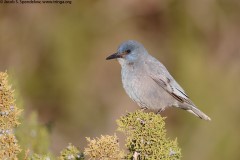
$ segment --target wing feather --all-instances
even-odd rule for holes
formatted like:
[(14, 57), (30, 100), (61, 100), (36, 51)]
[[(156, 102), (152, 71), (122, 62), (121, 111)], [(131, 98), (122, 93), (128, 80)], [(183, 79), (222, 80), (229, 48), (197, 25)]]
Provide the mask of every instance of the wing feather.
[(163, 64), (162, 64), (154, 58), (153, 57), (150, 59), (145, 63), (149, 63), (145, 66), (148, 66), (148, 73), (149, 73), (151, 78), (161, 87), (167, 92), (174, 98), (180, 102), (183, 103), (187, 103), (191, 105), (193, 105), (193, 101), (192, 103), (188, 96), (182, 88), (174, 79), (170, 74)]

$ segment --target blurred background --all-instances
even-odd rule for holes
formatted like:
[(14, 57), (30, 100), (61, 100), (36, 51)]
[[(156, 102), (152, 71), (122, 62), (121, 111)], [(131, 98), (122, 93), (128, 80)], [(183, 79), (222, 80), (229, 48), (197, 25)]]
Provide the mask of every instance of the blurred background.
[(240, 88), (239, 84), (240, 78), (240, 1), (234, 0), (166, 0), (130, 1), (126, 0), (120, 1), (103, 0), (79, 1), (73, 0), (71, 4), (59, 5), (55, 4), (47, 5), (7, 5), (0, 4), (0, 71), (7, 70), (16, 85), (15, 87), (21, 97), (26, 116), (33, 111), (37, 111), (41, 123), (48, 126), (50, 134), (50, 150), (57, 155), (70, 142), (82, 148), (86, 145), (85, 137), (95, 137), (104, 134), (113, 135), (117, 126), (115, 120), (129, 111), (134, 111), (139, 108), (126, 94), (122, 87), (120, 73), (120, 65), (115, 61), (105, 61), (106, 57), (115, 52), (119, 44), (126, 40), (133, 39), (141, 42), (151, 54), (162, 62), (168, 69), (173, 76), (181, 85), (199, 108), (212, 118), (211, 122), (203, 121), (184, 111), (176, 109), (168, 109), (162, 114), (167, 117), (166, 124), (169, 138), (178, 138), (179, 145), (182, 149), (183, 159), (187, 160), (240, 159), (240, 124)]

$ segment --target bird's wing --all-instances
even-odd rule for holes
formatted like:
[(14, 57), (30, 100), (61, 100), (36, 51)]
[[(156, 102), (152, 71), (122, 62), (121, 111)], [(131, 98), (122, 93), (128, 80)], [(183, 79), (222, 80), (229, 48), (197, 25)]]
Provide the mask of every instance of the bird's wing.
[(163, 64), (162, 64), (154, 58), (152, 56), (150, 59), (146, 61), (147, 72), (148, 72), (150, 77), (161, 87), (173, 97), (177, 100), (182, 103), (187, 103), (191, 105), (195, 105), (191, 101), (188, 96), (182, 88), (174, 79), (170, 74)]

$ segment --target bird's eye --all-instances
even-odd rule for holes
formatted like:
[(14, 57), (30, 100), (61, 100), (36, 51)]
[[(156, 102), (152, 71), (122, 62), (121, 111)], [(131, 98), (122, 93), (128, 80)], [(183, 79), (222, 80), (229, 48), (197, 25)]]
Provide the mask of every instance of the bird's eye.
[(132, 51), (130, 50), (126, 50), (127, 53), (130, 53)]

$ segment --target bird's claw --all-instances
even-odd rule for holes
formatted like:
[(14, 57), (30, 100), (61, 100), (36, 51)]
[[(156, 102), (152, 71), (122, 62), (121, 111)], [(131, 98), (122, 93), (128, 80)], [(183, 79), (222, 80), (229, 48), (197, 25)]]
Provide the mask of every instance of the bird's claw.
[(144, 107), (142, 108), (141, 109), (142, 112), (148, 109), (147, 107)]
[(158, 110), (157, 113), (158, 114), (159, 114), (165, 110), (165, 108), (162, 108)]

